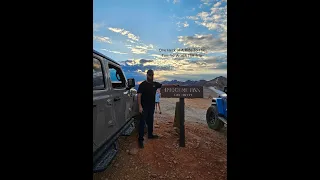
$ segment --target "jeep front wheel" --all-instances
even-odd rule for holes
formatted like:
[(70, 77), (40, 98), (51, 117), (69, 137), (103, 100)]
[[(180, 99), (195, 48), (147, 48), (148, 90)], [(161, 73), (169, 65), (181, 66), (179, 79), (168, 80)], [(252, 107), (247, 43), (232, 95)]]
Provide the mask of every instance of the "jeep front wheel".
[(216, 106), (210, 106), (207, 111), (206, 116), (207, 123), (209, 127), (210, 128), (218, 131), (219, 130), (223, 127), (223, 122), (222, 122), (218, 119), (218, 115), (217, 108)]

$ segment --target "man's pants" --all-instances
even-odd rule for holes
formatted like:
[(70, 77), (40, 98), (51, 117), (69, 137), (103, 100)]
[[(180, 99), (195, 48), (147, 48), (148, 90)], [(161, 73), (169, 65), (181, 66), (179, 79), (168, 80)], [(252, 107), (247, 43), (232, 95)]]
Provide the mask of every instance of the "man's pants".
[(149, 106), (147, 107), (143, 107), (143, 110), (141, 118), (139, 124), (139, 141), (143, 141), (144, 140), (143, 135), (144, 137), (144, 130), (145, 124), (147, 124), (148, 130), (148, 136), (152, 136), (153, 135), (153, 131), (154, 115), (155, 106)]

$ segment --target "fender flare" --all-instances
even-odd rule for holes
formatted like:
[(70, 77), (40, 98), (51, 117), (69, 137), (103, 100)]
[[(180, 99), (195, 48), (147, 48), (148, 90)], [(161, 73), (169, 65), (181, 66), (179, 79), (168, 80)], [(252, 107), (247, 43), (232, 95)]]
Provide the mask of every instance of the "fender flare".
[(220, 115), (223, 113), (222, 110), (223, 112), (222, 108), (223, 104), (222, 106), (222, 98), (212, 98), (212, 101), (211, 106), (216, 106), (217, 108), (218, 114)]

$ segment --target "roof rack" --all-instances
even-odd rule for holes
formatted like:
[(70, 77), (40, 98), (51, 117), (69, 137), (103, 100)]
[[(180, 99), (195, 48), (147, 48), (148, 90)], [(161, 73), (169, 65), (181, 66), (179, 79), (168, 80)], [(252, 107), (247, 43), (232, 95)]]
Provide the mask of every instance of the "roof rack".
[(97, 55), (101, 56), (106, 59), (107, 59), (112, 62), (120, 66), (121, 66), (119, 63), (108, 57), (97, 51), (93, 49), (93, 53), (97, 54)]

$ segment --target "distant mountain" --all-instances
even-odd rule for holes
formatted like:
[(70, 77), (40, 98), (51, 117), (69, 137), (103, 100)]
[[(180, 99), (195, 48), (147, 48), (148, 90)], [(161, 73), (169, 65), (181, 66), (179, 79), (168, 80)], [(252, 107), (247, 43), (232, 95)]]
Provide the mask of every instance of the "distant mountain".
[[(223, 91), (223, 89), (226, 85), (227, 87), (227, 78), (222, 76), (220, 76), (218, 77), (208, 81), (204, 80), (194, 81), (188, 80), (184, 82), (176, 80), (168, 81), (164, 81), (160, 83), (164, 84), (177, 84), (183, 86), (201, 86), (210, 87), (214, 87), (219, 90)], [(139, 84), (136, 84), (134, 88), (137, 90), (138, 90)]]
[(195, 81), (188, 80), (184, 82), (175, 80), (169, 81), (163, 81), (162, 84), (177, 84), (183, 86), (201, 86), (210, 87), (214, 87), (219, 90), (223, 91), (223, 87), (227, 86), (227, 78), (222, 76), (220, 76), (218, 77), (208, 81), (205, 80)]

